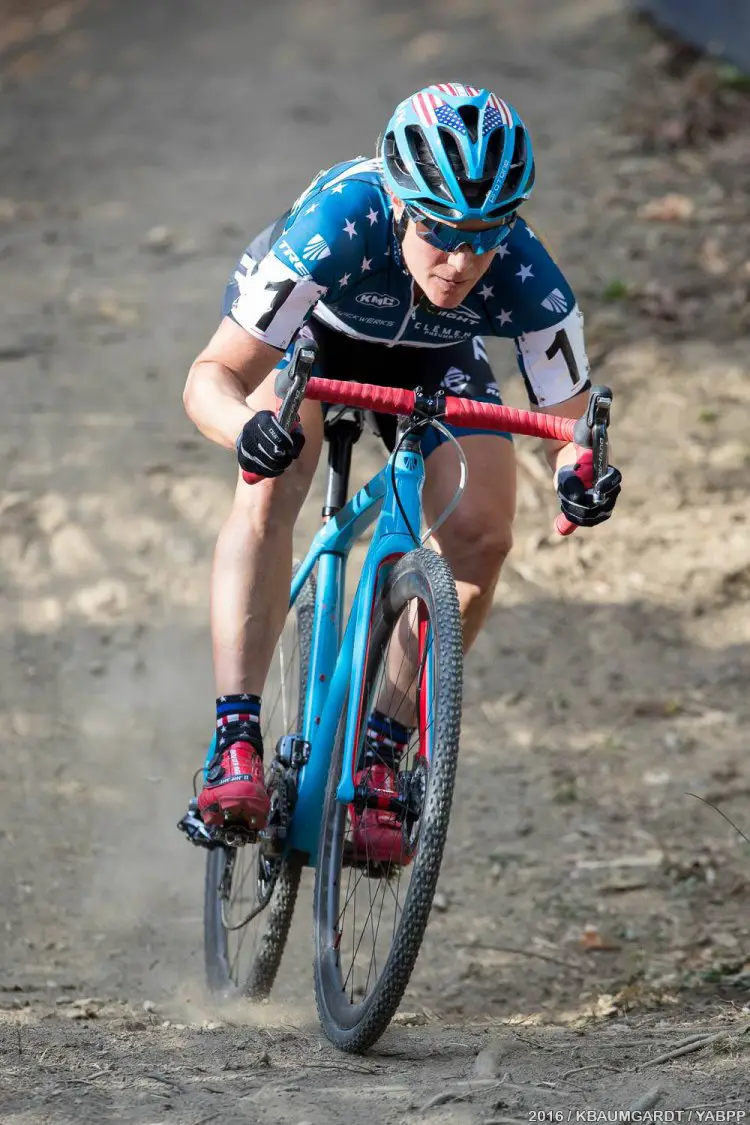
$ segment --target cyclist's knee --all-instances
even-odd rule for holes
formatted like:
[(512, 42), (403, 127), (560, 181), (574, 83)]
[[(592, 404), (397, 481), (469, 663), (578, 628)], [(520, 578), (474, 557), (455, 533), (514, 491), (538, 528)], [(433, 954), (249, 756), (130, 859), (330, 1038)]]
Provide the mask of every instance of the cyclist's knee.
[(460, 517), (457, 521), (451, 520), (450, 534), (440, 540), (440, 549), (450, 563), (456, 580), (468, 583), (477, 588), (480, 593), (491, 590), (495, 585), (504, 562), (511, 550), (513, 543), (512, 526), (510, 521), (489, 520), (482, 518), (465, 519)]
[(253, 534), (262, 534), (271, 526), (278, 529), (285, 526), (291, 527), (299, 514), (310, 486), (313, 472), (304, 465), (295, 464), (279, 477), (251, 485), (246, 484), (240, 474), (235, 492), (230, 519), (245, 524)]

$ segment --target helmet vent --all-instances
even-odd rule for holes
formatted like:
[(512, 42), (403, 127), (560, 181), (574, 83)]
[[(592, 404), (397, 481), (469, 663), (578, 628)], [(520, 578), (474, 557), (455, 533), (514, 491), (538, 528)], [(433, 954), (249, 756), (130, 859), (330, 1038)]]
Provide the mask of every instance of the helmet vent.
[(459, 182), (466, 178), (468, 171), (465, 164), (464, 155), (454, 134), (445, 128), (439, 128), (439, 133), (445, 153), (452, 169), (456, 177)]
[[(405, 136), (412, 156), (429, 188), (436, 194), (452, 204), (453, 200), (430, 146), (421, 129), (410, 125), (405, 128)], [(441, 129), (441, 135), (449, 135), (455, 146), (455, 139), (445, 131)]]
[(398, 185), (408, 190), (417, 190), (417, 184), (404, 164), (397, 146), (394, 133), (388, 133), (384, 138), (382, 150), (383, 158), (391, 174)]
[(457, 112), (466, 127), (470, 139), (472, 143), (476, 143), (478, 136), (479, 111), (475, 105), (463, 105), (457, 108)]
[(505, 130), (500, 128), (493, 130), (490, 136), (484, 163), (484, 171), (487, 177), (493, 180), (497, 174), (500, 166), (505, 145)]
[(515, 141), (513, 154), (501, 195), (502, 200), (516, 195), (527, 169), (527, 148), (525, 131), (519, 126), (515, 131)]

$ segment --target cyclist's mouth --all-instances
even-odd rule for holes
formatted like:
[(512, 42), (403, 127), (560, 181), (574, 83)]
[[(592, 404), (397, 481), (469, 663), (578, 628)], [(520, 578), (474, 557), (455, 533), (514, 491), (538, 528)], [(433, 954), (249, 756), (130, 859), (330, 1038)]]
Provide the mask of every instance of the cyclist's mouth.
[(447, 289), (449, 293), (455, 292), (460, 289), (465, 288), (467, 283), (465, 279), (456, 280), (444, 278), (439, 275), (435, 275), (435, 280)]

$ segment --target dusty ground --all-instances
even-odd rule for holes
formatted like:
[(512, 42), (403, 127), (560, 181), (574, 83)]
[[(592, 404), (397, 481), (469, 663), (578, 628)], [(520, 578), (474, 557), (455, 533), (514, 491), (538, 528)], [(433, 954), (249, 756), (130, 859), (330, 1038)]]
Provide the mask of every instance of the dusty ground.
[[(627, 20), (621, 0), (445, 0), (428, 6), (338, 0), (298, 2), (25, 3), (4, 1), (2, 28), (0, 383), (0, 620), (3, 814), (0, 1122), (4, 1123), (278, 1121), (488, 1122), (544, 1110), (625, 1109), (659, 1084), (659, 1107), (747, 1107), (750, 1007), (749, 847), (708, 801), (750, 833), (747, 749), (750, 569), (747, 523), (748, 160), (747, 94)], [(536, 210), (585, 306), (597, 378), (616, 387), (616, 458), (627, 478), (616, 520), (593, 534), (558, 543), (548, 533), (554, 505), (532, 443), (519, 442), (522, 470), (517, 546), (498, 591), (493, 616), (468, 665), (459, 792), (436, 912), (399, 1021), (366, 1060), (338, 1058), (321, 1038), (312, 1012), (308, 902), (301, 904), (276, 1003), (257, 1011), (214, 1008), (200, 987), (201, 860), (173, 830), (210, 727), (212, 698), (207, 631), (207, 577), (213, 538), (229, 502), (230, 461), (193, 434), (179, 403), (185, 368), (214, 325), (224, 280), (243, 242), (324, 164), (369, 149), (396, 99), (437, 75), (466, 75), (502, 90), (524, 110), (538, 138), (541, 176)], [(697, 1051), (648, 1066), (686, 1036), (720, 1035)], [(381, 456), (372, 444), (360, 456), (361, 475)], [(497, 365), (510, 376), (513, 357), (501, 347)], [(508, 381), (507, 399), (521, 402), (519, 384)], [(315, 524), (314, 502), (300, 544)]]

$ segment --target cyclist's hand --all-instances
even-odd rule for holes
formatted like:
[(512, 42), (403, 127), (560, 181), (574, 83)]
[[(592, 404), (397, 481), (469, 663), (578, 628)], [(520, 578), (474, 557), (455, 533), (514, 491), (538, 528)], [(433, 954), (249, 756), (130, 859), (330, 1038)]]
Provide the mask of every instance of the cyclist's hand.
[(559, 470), (557, 480), (557, 491), (563, 513), (570, 522), (578, 526), (588, 527), (597, 525), (609, 519), (621, 489), (622, 474), (613, 466), (609, 467), (599, 482), (595, 500), (594, 489), (590, 486), (593, 478), (593, 467), (591, 463), (591, 451), (586, 450), (581, 453), (579, 461), (574, 466), (564, 466)]
[(258, 478), (276, 478), (299, 456), (305, 442), (305, 437), (300, 424), (296, 425), (290, 433), (283, 429), (274, 413), (268, 409), (255, 414), (245, 425), (237, 440), (237, 452), (238, 460), (244, 479), (249, 483), (255, 483)]

